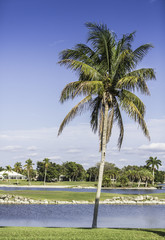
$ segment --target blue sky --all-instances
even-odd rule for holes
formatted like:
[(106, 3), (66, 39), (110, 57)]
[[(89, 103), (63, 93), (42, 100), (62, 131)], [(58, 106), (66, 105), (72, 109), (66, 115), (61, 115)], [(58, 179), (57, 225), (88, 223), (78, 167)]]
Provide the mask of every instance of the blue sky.
[(165, 99), (164, 91), (165, 87), (165, 69), (164, 65), (165, 59), (165, 15), (165, 0), (104, 0), (100, 1), (94, 0), (87, 1), (65, 0), (58, 1), (54, 0), (0, 0), (0, 29), (1, 33), (0, 44), (0, 147), (0, 166), (12, 165), (17, 161), (24, 163), (30, 157), (34, 162), (41, 161), (46, 157), (50, 158), (52, 162), (61, 163), (67, 161), (75, 161), (82, 164), (87, 168), (96, 164), (100, 159), (98, 136), (92, 133), (89, 124), (89, 113), (77, 118), (68, 125), (61, 136), (57, 138), (57, 133), (60, 123), (76, 101), (60, 105), (59, 100), (61, 91), (67, 83), (77, 79), (76, 74), (58, 65), (59, 52), (67, 48), (71, 48), (78, 43), (86, 43), (87, 35), (87, 30), (84, 24), (90, 22), (104, 23), (120, 37), (124, 34), (136, 31), (136, 36), (133, 44), (134, 48), (146, 43), (152, 43), (154, 47), (138, 67), (151, 67), (155, 69), (157, 80), (148, 83), (151, 93), (150, 97), (140, 96), (146, 105), (147, 112), (145, 117), (151, 136), (150, 142), (145, 138), (136, 124), (124, 116), (125, 130), (125, 136), (122, 148), (120, 152), (116, 149), (117, 126), (114, 126), (112, 138), (107, 148), (107, 161), (115, 163), (119, 167), (130, 164), (143, 165), (150, 156), (157, 156), (163, 163), (162, 171), (164, 170), (165, 152), (165, 109), (164, 105)]

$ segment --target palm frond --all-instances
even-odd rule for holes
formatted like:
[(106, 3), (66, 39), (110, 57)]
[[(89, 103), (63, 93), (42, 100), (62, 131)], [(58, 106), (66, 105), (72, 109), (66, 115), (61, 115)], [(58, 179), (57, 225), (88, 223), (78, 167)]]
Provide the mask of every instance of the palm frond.
[(67, 49), (60, 52), (59, 57), (62, 60), (69, 59), (81, 61), (92, 66), (92, 65), (96, 65), (96, 62), (100, 62), (99, 56), (98, 56), (96, 52), (94, 52), (91, 48), (84, 44), (77, 44), (74, 49)]
[(94, 80), (98, 80), (102, 77), (98, 71), (94, 68), (87, 64), (80, 61), (69, 59), (65, 59), (58, 62), (61, 65), (65, 65), (66, 67), (79, 72), (80, 73), (82, 73), (88, 77), (89, 79)]
[(129, 73), (118, 81), (116, 87), (120, 89), (125, 89), (132, 90), (134, 91), (135, 89), (143, 94), (150, 95), (150, 93), (148, 87), (146, 83), (147, 80), (150, 80), (155, 79), (155, 74), (153, 69), (152, 68), (148, 68), (144, 69), (145, 68), (137, 70), (136, 70)]
[(99, 96), (97, 97), (92, 101), (91, 100), (90, 106), (91, 112), (92, 110), (90, 123), (92, 128), (92, 129), (94, 132), (95, 134), (98, 128), (98, 124), (99, 114), (101, 107), (102, 98)]
[(108, 143), (111, 136), (113, 123), (114, 115), (114, 109), (113, 107), (109, 113), (108, 118), (107, 128), (106, 139), (107, 144)]
[[(126, 66), (126, 62), (130, 53), (128, 49), (124, 50), (118, 55), (116, 59), (115, 58), (112, 64), (112, 70), (111, 77), (113, 80), (113, 86), (115, 86), (117, 81), (120, 77), (121, 75), (122, 77), (124, 73), (125, 75), (126, 70), (128, 67)], [(127, 65), (130, 64), (128, 61)]]
[(135, 33), (135, 31), (129, 34), (124, 34), (122, 38), (118, 41), (117, 48), (117, 53), (119, 53), (125, 50), (131, 49), (131, 44), (134, 39)]
[(72, 100), (73, 98), (75, 94), (75, 93), (81, 84), (81, 81), (75, 81), (77, 82), (72, 82), (66, 85), (64, 89), (62, 90), (60, 98), (60, 102), (63, 103), (65, 103), (63, 102), (71, 98)]
[(94, 49), (101, 58), (100, 57), (102, 64), (103, 62), (105, 72), (111, 73), (111, 67), (113, 52), (112, 50), (113, 48), (116, 44), (115, 38), (116, 38), (115, 34), (108, 29), (107, 26), (108, 25), (100, 24), (101, 25), (91, 23), (87, 23), (86, 26), (88, 27), (89, 31), (88, 42), (90, 41)]
[(76, 93), (72, 96), (75, 97), (77, 95), (83, 94), (86, 95), (88, 94), (89, 96), (89, 94), (94, 95), (99, 94), (97, 95), (101, 95), (104, 90), (104, 86), (102, 82), (100, 81), (85, 81), (81, 82), (81, 83), (75, 92)]
[(74, 107), (71, 110), (66, 116), (61, 124), (59, 129), (58, 134), (59, 135), (61, 134), (64, 128), (76, 115), (81, 114), (84, 109), (87, 103), (88, 105), (91, 99), (91, 96), (90, 95), (86, 97), (81, 101)]
[(144, 120), (145, 107), (142, 101), (134, 94), (126, 90), (122, 90), (120, 98), (120, 103), (121, 107), (128, 115), (130, 117), (136, 122), (138, 122), (138, 123), (141, 127), (145, 136), (149, 139), (150, 139), (149, 133), (147, 127), (147, 126)]
[(133, 51), (132, 55), (133, 57), (133, 59), (136, 64), (140, 62), (149, 51), (152, 47), (153, 49), (153, 45), (151, 44), (145, 44), (143, 45), (142, 45)]
[(71, 98), (72, 99), (74, 99), (75, 96), (82, 95), (80, 94), (87, 95), (91, 94), (93, 95), (100, 94), (104, 91), (103, 84), (101, 81), (76, 81), (78, 82), (73, 82), (66, 85), (61, 94), (60, 101), (62, 103), (67, 100)]
[(114, 105), (114, 121), (117, 121), (117, 123), (119, 127), (120, 131), (118, 139), (118, 144), (117, 144), (119, 149), (120, 149), (123, 141), (124, 133), (124, 127), (122, 117), (118, 103), (116, 99), (113, 101), (115, 102)]
[(103, 107), (102, 105), (100, 110), (99, 125), (99, 129), (98, 133), (99, 133), (100, 146), (99, 151), (101, 152), (102, 151), (102, 147), (103, 133), (103, 128), (104, 116)]

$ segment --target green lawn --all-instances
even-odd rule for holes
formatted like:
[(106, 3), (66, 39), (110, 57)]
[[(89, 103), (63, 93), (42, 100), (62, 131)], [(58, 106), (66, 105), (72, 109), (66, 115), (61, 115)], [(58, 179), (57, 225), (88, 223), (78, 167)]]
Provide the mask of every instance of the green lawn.
[(22, 240), (53, 240), (51, 239), (58, 240), (161, 240), (165, 239), (165, 229), (104, 229), (106, 228), (100, 229), (95, 229), (67, 228), (43, 228), (21, 227), (1, 227), (0, 230), (0, 239), (7, 240), (13, 240), (17, 239)]
[[(83, 200), (91, 202), (94, 201), (95, 197), (95, 193), (93, 192), (81, 192), (63, 191), (43, 191), (37, 190), (39, 191), (29, 190), (24, 190), (6, 191), (0, 190), (0, 194), (6, 194), (23, 196), (29, 198), (31, 198), (37, 200), (42, 200), (46, 199), (49, 200), (66, 201), (70, 201), (74, 200), (79, 201), (83, 201)], [(126, 195), (121, 194), (109, 193), (102, 193), (101, 196), (101, 200), (109, 199), (113, 197), (125, 196), (126, 197), (132, 197), (136, 195), (132, 195), (124, 194)], [(161, 193), (159, 194), (151, 194), (152, 196), (156, 196), (161, 199), (165, 199), (165, 193)]]
[[(49, 200), (66, 201), (70, 201), (74, 200), (79, 201), (83, 200), (88, 201), (94, 201), (95, 197), (96, 194), (91, 192), (80, 192), (62, 191), (43, 191), (25, 190), (7, 191), (1, 191), (0, 189), (0, 194), (8, 194), (13, 195), (22, 196), (30, 198), (37, 200), (42, 200), (46, 199)], [(115, 196), (119, 195), (117, 194), (102, 193), (101, 196), (101, 200), (102, 200)]]
[[(78, 186), (85, 187), (96, 187), (96, 182), (77, 181), (64, 181), (62, 182), (54, 182), (46, 183), (46, 186), (65, 186), (74, 187)], [(0, 185), (16, 185), (17, 183), (17, 181), (16, 180), (12, 180), (8, 181), (6, 180), (4, 181), (0, 180)], [(29, 186), (29, 184), (27, 180), (18, 180), (18, 186)], [(31, 185), (41, 186), (39, 185), (44, 185), (43, 182), (39, 181), (33, 181), (32, 180)]]

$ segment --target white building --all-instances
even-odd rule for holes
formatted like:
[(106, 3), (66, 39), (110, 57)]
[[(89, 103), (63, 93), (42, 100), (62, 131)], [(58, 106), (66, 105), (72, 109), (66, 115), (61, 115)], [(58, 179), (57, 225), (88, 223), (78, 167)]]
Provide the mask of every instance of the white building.
[(2, 170), (4, 171), (0, 171), (0, 179), (26, 179), (26, 176), (23, 175), (11, 170), (12, 171)]

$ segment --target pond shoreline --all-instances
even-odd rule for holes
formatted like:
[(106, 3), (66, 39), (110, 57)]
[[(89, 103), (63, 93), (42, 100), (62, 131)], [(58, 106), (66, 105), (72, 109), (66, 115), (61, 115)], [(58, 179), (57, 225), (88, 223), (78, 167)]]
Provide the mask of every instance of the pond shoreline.
[[(65, 186), (61, 185), (63, 186), (57, 185), (50, 185), (52, 186), (48, 185), (1, 185), (0, 183), (0, 187), (4, 187), (8, 188), (12, 187), (17, 188), (45, 188), (63, 188), (84, 189), (97, 189), (97, 187), (92, 187), (88, 186), (90, 187), (75, 186), (63, 185)], [(115, 189), (136, 190), (153, 190), (158, 188), (155, 187), (133, 187), (135, 188), (131, 187), (102, 187), (102, 189)]]
[[(34, 200), (34, 199), (21, 196), (12, 195), (6, 194), (2, 194), (4, 195), (0, 195), (0, 204), (38, 204), (36, 205), (43, 204), (47, 205), (50, 204), (94, 204), (94, 201), (86, 201), (78, 200), (80, 201), (74, 200), (69, 201), (53, 200), (46, 200), (48, 199), (42, 200)], [(131, 197), (114, 197), (110, 199), (106, 199), (102, 201), (100, 201), (100, 204), (122, 205), (165, 205), (165, 199), (160, 199), (157, 197), (138, 195), (139, 196)]]

